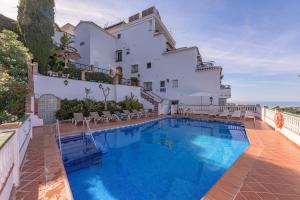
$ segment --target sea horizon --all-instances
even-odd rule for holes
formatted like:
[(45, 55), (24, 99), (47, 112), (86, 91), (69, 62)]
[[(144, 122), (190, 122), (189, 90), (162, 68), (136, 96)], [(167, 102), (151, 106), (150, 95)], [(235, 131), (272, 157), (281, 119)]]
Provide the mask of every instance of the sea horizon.
[(253, 104), (257, 105), (258, 104), (262, 106), (277, 107), (275, 106), (284, 107), (300, 107), (300, 101), (236, 101), (234, 102), (230, 102), (228, 103), (241, 104)]

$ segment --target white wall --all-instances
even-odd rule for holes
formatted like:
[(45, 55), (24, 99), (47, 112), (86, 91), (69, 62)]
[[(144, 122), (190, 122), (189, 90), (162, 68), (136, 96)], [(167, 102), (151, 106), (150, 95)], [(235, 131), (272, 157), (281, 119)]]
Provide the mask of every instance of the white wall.
[[(81, 57), (77, 62), (84, 64), (90, 64), (90, 34), (89, 27), (90, 25), (86, 23), (81, 23), (75, 28), (74, 33), (75, 37), (74, 42), (74, 46), (78, 51)], [(81, 45), (79, 45), (83, 42), (85, 44)]]
[(114, 67), (115, 61), (116, 42), (116, 38), (115, 38), (107, 33), (106, 33), (93, 25), (89, 25), (91, 43), (90, 44), (90, 64), (95, 65), (93, 66), (105, 69), (111, 69), (111, 67)]
[[(202, 71), (196, 72), (197, 60), (198, 51), (196, 47), (186, 49), (182, 51), (165, 53), (167, 40), (163, 34), (156, 34), (154, 28), (155, 18), (149, 16), (132, 23), (117, 28), (112, 31), (113, 35), (121, 34), (121, 38), (117, 39), (112, 37), (104, 31), (89, 24), (81, 24), (76, 28), (75, 33), (80, 38), (89, 33), (90, 45), (90, 59), (88, 64), (97, 64), (102, 68), (108, 67), (109, 65), (122, 67), (124, 78), (138, 77), (142, 86), (144, 82), (152, 82), (153, 92), (164, 98), (172, 100), (178, 100), (186, 104), (201, 104), (201, 97), (189, 97), (192, 93), (203, 92), (210, 93), (213, 98), (213, 104), (218, 105), (221, 92), (220, 86), (221, 82), (220, 77), (221, 73), (221, 69)], [(123, 50), (123, 61), (115, 63), (115, 50)], [(131, 74), (131, 65), (138, 64), (140, 72)], [(165, 81), (166, 85), (166, 92), (160, 92), (160, 81)], [(202, 97), (202, 104), (210, 104), (209, 97)], [(179, 88), (172, 88), (172, 80), (178, 80)], [(152, 69), (147, 69), (147, 62), (152, 62)], [(79, 49), (80, 54), (85, 55), (87, 51), (83, 49)], [(129, 49), (130, 54), (126, 54), (127, 49)], [(76, 39), (79, 43), (82, 39)]]
[[(102, 92), (99, 88), (99, 83), (78, 80), (74, 80), (68, 79), (68, 83), (67, 87), (64, 83), (65, 79), (45, 76), (39, 75), (34, 75), (34, 87), (35, 97), (39, 97), (44, 94), (52, 94), (61, 99), (67, 98), (68, 99), (82, 99), (86, 98), (85, 88), (91, 89), (91, 93), (89, 95), (90, 98), (99, 101), (103, 101), (104, 97)], [(104, 88), (110, 88), (110, 93), (107, 100), (113, 100), (118, 102), (123, 100), (127, 94), (128, 97), (132, 93), (137, 99), (141, 100), (140, 91), (139, 87), (117, 85), (107, 84), (102, 84)]]

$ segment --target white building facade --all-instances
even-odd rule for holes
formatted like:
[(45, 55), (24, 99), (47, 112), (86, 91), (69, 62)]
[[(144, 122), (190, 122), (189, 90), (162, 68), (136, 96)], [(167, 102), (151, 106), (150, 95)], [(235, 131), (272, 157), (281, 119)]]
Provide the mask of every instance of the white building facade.
[(123, 21), (108, 27), (102, 28), (90, 21), (81, 21), (74, 29), (73, 33), (75, 42), (74, 45), (77, 49), (81, 57), (77, 62), (87, 65), (94, 65), (95, 69), (99, 68), (112, 70), (117, 67), (122, 69), (123, 78), (130, 79), (134, 77), (139, 80), (139, 85), (151, 91), (165, 99), (185, 104), (222, 105), (226, 104), (226, 100), (231, 97), (231, 87), (222, 85), (222, 68), (211, 63), (204, 63), (196, 46), (190, 47), (176, 48), (176, 43), (171, 35), (161, 20), (160, 15), (154, 6), (130, 17), (127, 22)]

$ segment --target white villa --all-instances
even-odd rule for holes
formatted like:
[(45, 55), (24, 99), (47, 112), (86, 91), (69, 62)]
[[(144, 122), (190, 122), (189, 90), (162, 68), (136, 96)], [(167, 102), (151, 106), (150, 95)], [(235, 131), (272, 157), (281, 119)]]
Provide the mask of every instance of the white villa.
[[(199, 50), (196, 46), (176, 48), (176, 42), (161, 20), (158, 10), (154, 6), (139, 13), (133, 15), (128, 18), (128, 22), (122, 21), (113, 25), (103, 28), (91, 21), (80, 21), (75, 27), (69, 24), (62, 27), (63, 30), (73, 35), (75, 41), (74, 45), (80, 53), (81, 57), (77, 62), (84, 65), (92, 65), (94, 70), (106, 69), (111, 70), (118, 69), (122, 71), (123, 78), (130, 79), (134, 77), (145, 90), (151, 91), (164, 99), (185, 104), (220, 105), (225, 105), (228, 98), (231, 98), (231, 90), (230, 86), (222, 85), (222, 67), (215, 66), (213, 62), (203, 62)], [(55, 36), (56, 43), (62, 34), (62, 32), (57, 32)]]

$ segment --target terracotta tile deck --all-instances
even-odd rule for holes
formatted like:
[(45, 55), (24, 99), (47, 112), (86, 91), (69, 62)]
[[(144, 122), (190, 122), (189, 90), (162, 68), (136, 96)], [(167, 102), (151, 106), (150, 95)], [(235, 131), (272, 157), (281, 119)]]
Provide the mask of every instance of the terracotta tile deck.
[[(300, 147), (292, 143), (279, 133), (275, 133), (270, 127), (258, 120), (255, 128), (252, 122), (245, 122), (248, 136), (251, 144), (243, 154), (203, 198), (203, 200), (257, 200), (300, 200)], [(44, 126), (33, 129), (33, 138), (29, 146), (22, 169), (20, 186), (16, 189), (12, 199), (28, 199), (32, 200), (41, 199), (72, 199), (67, 179), (55, 140), (53, 126)], [(155, 118), (142, 119), (110, 123), (103, 123), (96, 126), (91, 122), (91, 129), (102, 129), (144, 121)], [(80, 125), (75, 128), (71, 123), (61, 123), (61, 132), (65, 135), (72, 134), (88, 130)]]
[(244, 122), (247, 132), (248, 137), (250, 141), (250, 145), (243, 154), (203, 198), (203, 200), (288, 200), (300, 200), (300, 147), (290, 141), (281, 134), (276, 132), (267, 125), (258, 120), (256, 122), (256, 126), (255, 128), (252, 121)]

